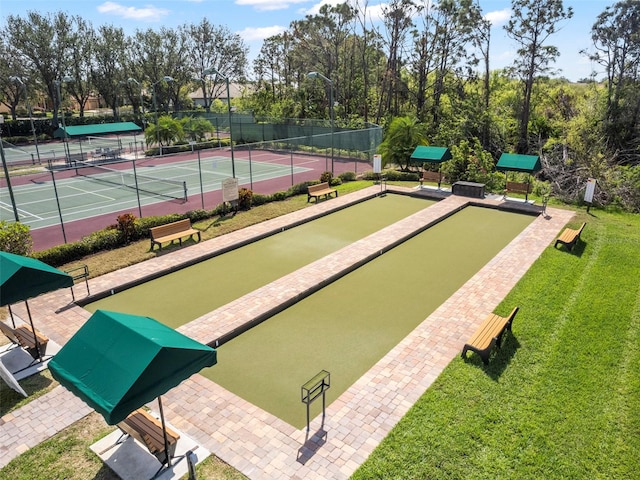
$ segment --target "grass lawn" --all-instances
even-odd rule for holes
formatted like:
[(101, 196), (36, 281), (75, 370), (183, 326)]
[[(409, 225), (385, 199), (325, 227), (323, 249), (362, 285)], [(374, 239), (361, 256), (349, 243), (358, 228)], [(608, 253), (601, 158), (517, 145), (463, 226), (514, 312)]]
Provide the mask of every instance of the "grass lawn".
[(500, 478), (537, 479), (584, 478), (635, 479), (640, 468), (640, 251), (640, 216), (598, 212), (593, 215), (579, 214), (574, 227), (586, 220), (583, 240), (570, 255), (562, 248), (549, 247), (499, 307), (498, 312), (505, 316), (515, 304), (521, 307), (513, 325), (513, 335), (506, 335), (503, 347), (486, 368), (477, 356), (471, 355), (467, 362), (457, 357), (385, 439), (355, 474), (353, 479)]
[[(515, 304), (521, 307), (513, 326), (513, 335), (506, 334), (502, 348), (486, 367), (472, 352), (466, 362), (457, 357), (354, 474), (353, 479), (502, 478), (596, 478), (619, 479), (635, 478), (640, 470), (640, 277), (640, 216), (592, 210), (593, 216), (581, 212), (570, 226), (576, 227), (586, 220), (583, 241), (570, 253), (562, 248), (548, 248), (496, 311), (505, 316)], [(109, 479), (113, 476), (87, 447), (110, 429), (98, 415), (94, 414), (18, 457), (0, 472), (0, 479), (42, 478)], [(148, 258), (148, 241), (86, 260), (93, 275)], [(264, 207), (265, 218), (279, 214), (268, 209), (304, 208), (307, 196), (257, 208), (236, 217), (209, 222), (208, 232), (224, 233), (246, 221), (249, 214), (259, 219)], [(212, 456), (200, 465), (198, 478), (215, 479), (244, 478), (239, 473)]]

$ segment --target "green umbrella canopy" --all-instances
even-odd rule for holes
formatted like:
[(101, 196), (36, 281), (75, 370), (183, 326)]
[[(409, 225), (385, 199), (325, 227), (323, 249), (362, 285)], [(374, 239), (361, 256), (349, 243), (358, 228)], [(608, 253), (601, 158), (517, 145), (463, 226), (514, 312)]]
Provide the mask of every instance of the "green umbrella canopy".
[(411, 163), (440, 163), (451, 159), (452, 155), (449, 149), (445, 147), (423, 146), (417, 146), (412, 154), (410, 158)]
[(500, 171), (515, 171), (533, 173), (541, 169), (542, 167), (538, 156), (532, 155), (527, 155), (503, 153), (496, 165), (496, 169)]
[(97, 310), (49, 363), (49, 368), (54, 378), (102, 415), (109, 424), (115, 424), (123, 420), (128, 414), (163, 394), (203, 368), (216, 364), (216, 350), (191, 339), (151, 318), (101, 310)]
[(73, 285), (73, 278), (66, 273), (50, 266), (36, 259), (0, 251), (0, 306), (8, 305), (37, 296), (44, 293)]

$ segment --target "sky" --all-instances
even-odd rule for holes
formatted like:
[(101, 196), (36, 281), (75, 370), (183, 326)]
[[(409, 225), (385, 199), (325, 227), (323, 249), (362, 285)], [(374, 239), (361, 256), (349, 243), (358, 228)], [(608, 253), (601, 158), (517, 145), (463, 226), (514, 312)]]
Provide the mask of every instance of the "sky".
[[(43, 14), (60, 11), (79, 16), (92, 23), (94, 27), (105, 24), (123, 27), (126, 33), (131, 35), (137, 30), (156, 29), (162, 26), (173, 28), (185, 24), (197, 24), (204, 16), (214, 25), (224, 26), (241, 37), (249, 49), (249, 61), (253, 60), (259, 53), (264, 39), (285, 31), (292, 21), (304, 19), (306, 15), (317, 13), (323, 3), (335, 4), (345, 2), (340, 0), (101, 0), (0, 0), (0, 22), (4, 27), (6, 18), (10, 15), (26, 16), (27, 11), (34, 10)], [(602, 78), (601, 68), (580, 54), (580, 50), (592, 48), (590, 32), (598, 14), (616, 1), (604, 0), (564, 0), (565, 7), (573, 7), (574, 17), (564, 22), (561, 30), (550, 38), (547, 44), (557, 46), (561, 53), (555, 65), (557, 75), (573, 81), (589, 77), (594, 69), (597, 73), (597, 78)], [(510, 17), (511, 0), (479, 0), (484, 16), (492, 22), (490, 62), (492, 70), (508, 66), (512, 63), (517, 47), (512, 40), (507, 37), (503, 27)], [(381, 0), (369, 0), (369, 7), (372, 14), (380, 11)]]

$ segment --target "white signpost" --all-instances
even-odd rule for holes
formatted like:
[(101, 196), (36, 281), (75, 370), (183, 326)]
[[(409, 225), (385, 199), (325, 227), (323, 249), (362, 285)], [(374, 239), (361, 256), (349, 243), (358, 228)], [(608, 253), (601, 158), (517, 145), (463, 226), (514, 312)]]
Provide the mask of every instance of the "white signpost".
[(238, 184), (238, 179), (234, 177), (226, 179), (222, 181), (222, 199), (224, 204), (230, 203), (235, 211), (237, 209), (239, 197)]
[(373, 172), (376, 173), (381, 173), (382, 169), (382, 156), (379, 154), (374, 154), (373, 159)]
[(592, 204), (595, 191), (596, 183), (596, 179), (590, 177), (587, 181), (586, 186), (584, 198), (585, 203), (587, 204), (587, 212), (589, 212), (589, 210)]

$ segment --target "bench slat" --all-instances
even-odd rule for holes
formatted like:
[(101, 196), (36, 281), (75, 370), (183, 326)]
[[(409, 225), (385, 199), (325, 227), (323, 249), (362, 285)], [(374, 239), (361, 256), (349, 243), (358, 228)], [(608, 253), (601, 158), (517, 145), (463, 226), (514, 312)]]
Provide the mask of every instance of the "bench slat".
[(198, 241), (201, 241), (201, 232), (193, 228), (189, 219), (184, 219), (172, 223), (150, 228), (151, 246), (151, 250), (153, 250), (155, 245), (158, 245), (160, 250), (162, 247), (162, 243), (171, 242), (172, 244), (174, 240), (179, 240), (181, 246), (182, 242), (182, 238), (188, 237), (193, 238), (194, 234), (198, 236)]
[(586, 225), (586, 222), (581, 225), (580, 229), (565, 228), (554, 244), (554, 248), (558, 246), (558, 244), (564, 244), (570, 252), (580, 238), (581, 233)]
[(532, 183), (511, 182), (507, 182), (506, 185), (505, 192), (509, 193), (513, 193), (528, 194), (532, 193)]
[[(164, 436), (161, 422), (144, 409), (140, 408), (127, 416), (128, 417), (117, 425), (123, 432), (133, 437), (145, 446), (159, 461), (164, 462), (165, 456)], [(167, 427), (166, 430), (170, 458), (175, 452), (176, 444), (180, 437), (178, 433)]]
[(471, 350), (477, 353), (482, 359), (485, 364), (488, 364), (490, 353), (494, 346), (500, 347), (501, 340), (503, 335), (506, 330), (511, 330), (511, 326), (514, 318), (520, 307), (515, 307), (507, 318), (495, 314), (491, 314), (486, 317), (468, 341), (464, 346), (461, 354), (462, 358), (466, 358), (467, 351)]
[(317, 203), (320, 196), (324, 196), (326, 198), (330, 197), (334, 192), (337, 199), (338, 194), (338, 190), (330, 188), (328, 182), (318, 184), (308, 186), (308, 197), (307, 202), (309, 202), (311, 198), (315, 198)]
[[(15, 328), (13, 328), (1, 321), (0, 322), (0, 331), (14, 343), (25, 349), (34, 359), (39, 359), (38, 352), (41, 356), (45, 355), (49, 339), (46, 335), (36, 329), (34, 339), (34, 332), (29, 325), (20, 325)], [(36, 346), (36, 338), (37, 340), (37, 349)]]

